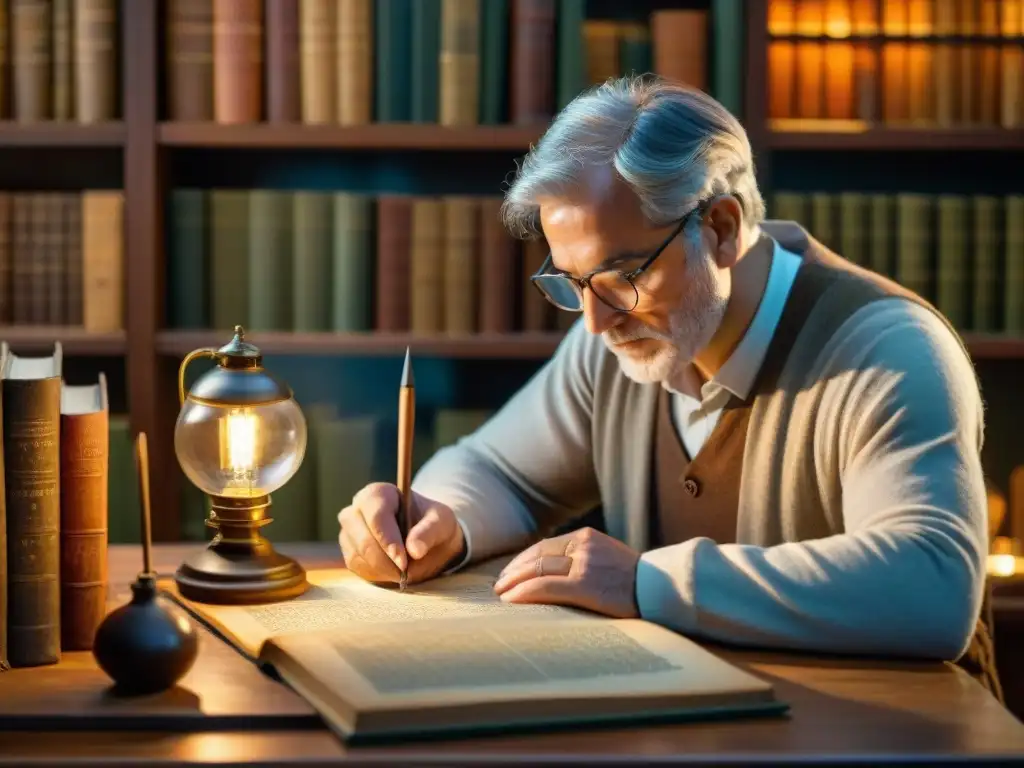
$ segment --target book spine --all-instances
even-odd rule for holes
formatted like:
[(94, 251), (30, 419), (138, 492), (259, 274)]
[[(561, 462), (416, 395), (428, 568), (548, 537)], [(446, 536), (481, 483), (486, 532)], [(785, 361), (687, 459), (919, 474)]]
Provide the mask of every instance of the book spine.
[(445, 223), (443, 201), (438, 198), (417, 198), (413, 203), (412, 214), (412, 230), (410, 250), (411, 272), (410, 299), (410, 330), (417, 334), (440, 333), (444, 328), (444, 265), (444, 245)]
[(51, 117), (52, 67), (52, 10), (49, 0), (12, 0), (11, 6), (13, 90), (14, 118), (20, 122), (35, 122), (47, 120)]
[(52, 96), (51, 115), (55, 121), (70, 121), (74, 115), (74, 75), (77, 68), (73, 60), (74, 44), (73, 0), (52, 0), (52, 55), (53, 65), (51, 98)]
[(13, 319), (12, 294), (12, 273), (13, 263), (12, 240), (12, 195), (7, 192), (0, 192), (0, 324), (10, 324)]
[(555, 61), (556, 10), (554, 0), (512, 0), (510, 68), (510, 121), (514, 124), (532, 125), (548, 122), (554, 113), (555, 101), (554, 81)]
[(94, 332), (109, 332), (124, 328), (124, 292), (123, 217), (124, 199), (122, 191), (90, 190), (83, 194), (82, 234), (83, 252), (83, 312), (84, 328)]
[(501, 197), (485, 197), (480, 200), (481, 263), (480, 268), (480, 331), (494, 333), (506, 333), (514, 331), (515, 295), (511, 287), (516, 284), (517, 243), (506, 231), (500, 219)]
[(83, 252), (82, 201), (80, 192), (72, 192), (63, 197), (64, 210), (63, 219), (66, 250), (64, 262), (66, 266), (65, 281), (65, 295), (67, 304), (65, 309), (68, 325), (81, 326), (83, 322)]
[(475, 332), (477, 328), (478, 265), (479, 239), (477, 230), (478, 216), (475, 199), (471, 197), (452, 196), (443, 200), (445, 226), (443, 279), (444, 291), (444, 330), (449, 334), (467, 334)]
[(8, 652), (11, 665), (17, 667), (51, 664), (60, 661), (60, 590), (59, 586), (60, 532), (60, 378), (53, 377), (39, 380), (3, 380), (2, 391), (5, 485), (7, 520), (8, 594)]
[(213, 0), (213, 38), (214, 113), (216, 122), (224, 124), (241, 124), (261, 121), (263, 97), (263, 23), (261, 0)]
[(410, 241), (412, 225), (412, 203), (410, 198), (394, 195), (383, 195), (378, 199), (377, 216), (376, 306), (375, 310), (376, 330), (399, 332), (409, 330), (409, 303)]
[(443, 125), (473, 125), (478, 123), (479, 104), (480, 30), (480, 9), (477, 0), (442, 0), (440, 63), (440, 93), (439, 122)]
[(335, 64), (336, 20), (337, 5), (333, 0), (299, 0), (300, 15), (301, 109), (302, 122), (308, 124), (324, 124), (334, 122), (335, 111), (336, 78), (338, 74)]
[(167, 0), (166, 41), (168, 65), (168, 118), (173, 121), (211, 121), (213, 116), (213, 33), (212, 0)]
[(107, 411), (61, 416), (60, 451), (60, 565), (61, 647), (63, 651), (92, 649), (94, 636), (105, 615), (108, 580), (107, 566), (109, 426)]
[(298, 0), (266, 0), (266, 40), (267, 120), (272, 123), (295, 123), (300, 121), (301, 115), (299, 19), (300, 10)]
[(374, 57), (373, 0), (340, 0), (338, 9), (337, 52), (337, 88), (336, 101), (338, 123), (342, 125), (361, 125), (370, 123), (373, 119), (374, 97)]
[(117, 75), (117, 46), (118, 32), (116, 0), (77, 0), (75, 12), (75, 112), (78, 123), (92, 123), (113, 120), (117, 113), (118, 80)]

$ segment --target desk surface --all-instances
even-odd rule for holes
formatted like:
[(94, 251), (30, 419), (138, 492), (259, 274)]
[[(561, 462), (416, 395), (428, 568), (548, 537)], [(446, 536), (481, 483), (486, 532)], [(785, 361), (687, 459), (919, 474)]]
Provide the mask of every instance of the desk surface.
[[(105, 698), (106, 681), (88, 653), (68, 654), (59, 666), (13, 670), (0, 676), (0, 723), (12, 713), (45, 712), (56, 722), (40, 721), (30, 730), (0, 732), (0, 764), (103, 765), (144, 759), (148, 764), (171, 765), (244, 762), (248, 765), (374, 765), (531, 764), (550, 761), (608, 765), (676, 762), (692, 765), (765, 763), (783, 765), (921, 762), (952, 764), (995, 762), (1009, 758), (1024, 764), (1024, 726), (960, 669), (952, 665), (835, 660), (710, 648), (726, 659), (772, 682), (792, 709), (788, 717), (627, 729), (615, 729), (346, 749), (322, 725), (307, 705), (284, 686), (272, 681), (214, 637), (203, 632), (199, 661), (177, 690), (161, 696), (155, 711), (193, 712), (198, 731), (173, 733), (161, 727), (159, 717), (131, 732), (117, 731), (116, 724), (101, 731), (75, 731), (75, 713), (95, 710)], [(123, 602), (140, 563), (137, 548), (111, 547), (111, 598), (116, 605)], [(340, 564), (334, 545), (281, 545), (310, 568)], [(190, 546), (157, 546), (154, 565), (160, 572), (172, 572)], [(217, 726), (203, 725), (220, 716)]]

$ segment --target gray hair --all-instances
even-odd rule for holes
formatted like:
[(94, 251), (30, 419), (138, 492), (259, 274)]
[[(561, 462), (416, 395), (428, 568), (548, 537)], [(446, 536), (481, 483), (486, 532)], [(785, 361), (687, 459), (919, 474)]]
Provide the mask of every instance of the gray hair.
[(579, 183), (579, 172), (587, 166), (611, 163), (620, 177), (634, 190), (648, 219), (658, 227), (679, 220), (697, 201), (717, 194), (734, 193), (741, 201), (745, 229), (754, 230), (765, 217), (765, 204), (756, 182), (751, 146), (742, 125), (725, 107), (698, 89), (647, 77), (613, 79), (576, 97), (561, 113), (524, 159), (505, 196), (500, 215), (511, 235), (526, 240), (540, 235), (538, 198), (549, 195), (570, 194)]

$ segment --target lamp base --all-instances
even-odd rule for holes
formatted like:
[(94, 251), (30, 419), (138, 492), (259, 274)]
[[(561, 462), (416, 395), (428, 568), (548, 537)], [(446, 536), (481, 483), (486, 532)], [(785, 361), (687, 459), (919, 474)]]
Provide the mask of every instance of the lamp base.
[[(219, 505), (215, 499), (214, 511), (208, 524), (220, 530), (208, 547), (186, 558), (179, 567), (175, 575), (176, 586), (182, 597), (195, 602), (228, 605), (261, 604), (291, 599), (304, 593), (308, 588), (305, 570), (293, 559), (276, 551), (268, 540), (256, 530), (270, 519), (250, 520), (240, 526), (237, 521), (226, 521), (224, 513), (232, 507), (241, 510), (242, 504)], [(260, 506), (264, 508), (270, 504), (266, 498)], [(240, 535), (239, 527), (246, 529), (245, 535)]]

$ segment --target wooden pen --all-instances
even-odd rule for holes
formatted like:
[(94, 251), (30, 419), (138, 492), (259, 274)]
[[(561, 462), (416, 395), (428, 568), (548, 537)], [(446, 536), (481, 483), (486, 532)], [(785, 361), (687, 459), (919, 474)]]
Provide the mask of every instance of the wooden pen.
[[(398, 432), (397, 485), (400, 499), (397, 515), (398, 527), (404, 547), (405, 541), (412, 526), (412, 502), (411, 485), (415, 413), (415, 388), (409, 347), (407, 347), (399, 393)], [(400, 590), (404, 591), (407, 585), (407, 568), (402, 570), (400, 578)], [(408, 553), (406, 562), (408, 567)]]

